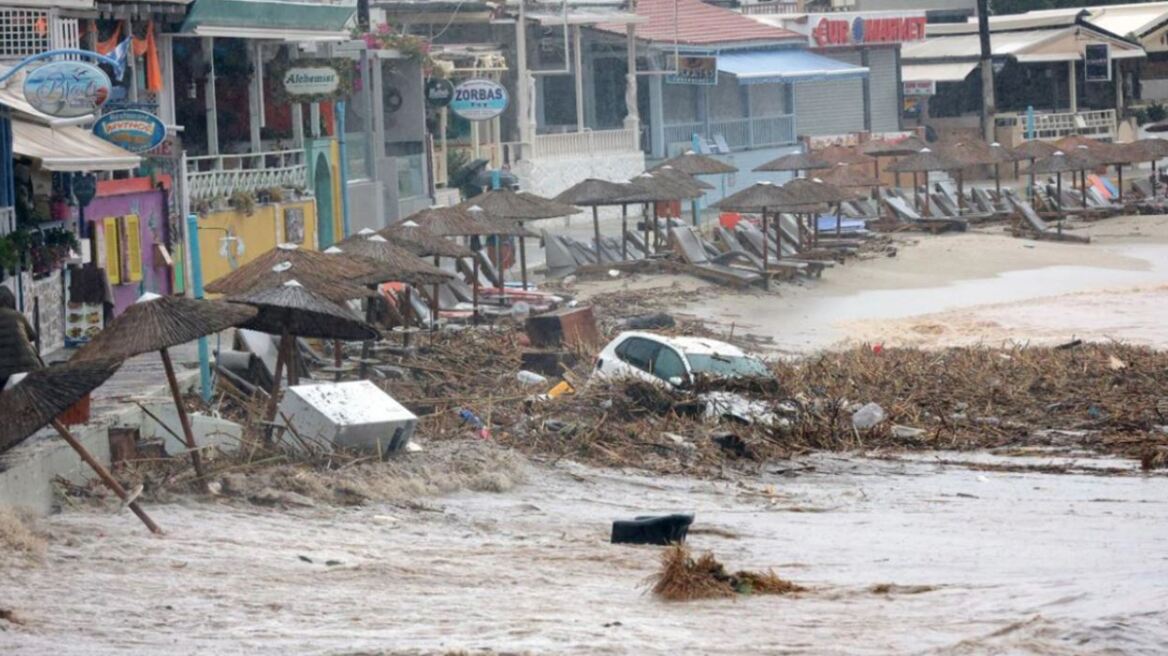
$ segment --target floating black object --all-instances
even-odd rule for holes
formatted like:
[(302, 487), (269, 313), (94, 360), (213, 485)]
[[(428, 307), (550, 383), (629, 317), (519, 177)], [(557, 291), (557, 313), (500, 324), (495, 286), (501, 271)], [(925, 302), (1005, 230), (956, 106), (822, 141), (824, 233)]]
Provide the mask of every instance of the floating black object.
[(615, 544), (625, 543), (630, 544), (668, 545), (684, 542), (689, 528), (694, 519), (694, 514), (672, 514), (660, 516), (641, 516), (631, 520), (618, 520), (613, 522), (611, 542)]

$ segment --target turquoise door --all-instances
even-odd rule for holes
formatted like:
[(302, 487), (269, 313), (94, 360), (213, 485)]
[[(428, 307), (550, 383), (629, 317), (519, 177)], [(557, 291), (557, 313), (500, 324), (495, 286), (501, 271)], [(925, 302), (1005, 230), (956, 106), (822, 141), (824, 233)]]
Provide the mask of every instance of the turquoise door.
[(314, 194), (316, 199), (317, 207), (318, 246), (322, 250), (334, 244), (333, 190), (329, 165), (326, 157), (323, 153), (318, 155), (314, 175)]

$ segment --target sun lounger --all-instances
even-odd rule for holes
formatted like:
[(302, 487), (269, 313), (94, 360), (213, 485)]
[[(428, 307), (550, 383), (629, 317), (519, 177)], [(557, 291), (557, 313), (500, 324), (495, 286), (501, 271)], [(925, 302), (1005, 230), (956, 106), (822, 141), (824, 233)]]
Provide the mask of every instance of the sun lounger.
[(721, 264), (715, 264), (708, 258), (697, 234), (691, 227), (678, 227), (670, 229), (671, 241), (675, 251), (684, 261), (695, 269), (695, 274), (720, 282), (742, 287), (748, 286), (762, 280), (760, 273)]
[(1053, 228), (1039, 216), (1030, 203), (1012, 195), (1008, 198), (1027, 228), (1026, 232), (1039, 239), (1073, 242), (1078, 243), (1089, 243), (1089, 237), (1073, 235), (1061, 230), (1061, 225), (1057, 228)]
[(967, 230), (967, 224), (963, 219), (930, 217), (923, 216), (896, 195), (885, 197), (885, 203), (893, 214), (902, 221), (918, 225), (931, 231), (942, 231), (951, 229), (961, 231)]

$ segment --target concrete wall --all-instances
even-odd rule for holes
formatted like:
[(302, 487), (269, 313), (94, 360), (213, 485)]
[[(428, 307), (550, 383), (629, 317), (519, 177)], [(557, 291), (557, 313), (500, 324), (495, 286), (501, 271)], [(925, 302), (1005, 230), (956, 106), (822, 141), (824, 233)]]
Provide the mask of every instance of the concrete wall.
[[(250, 216), (236, 210), (212, 211), (199, 219), (199, 234), (203, 279), (207, 284), (280, 244), (291, 240), (291, 236), (285, 233), (285, 209), (300, 209), (303, 213), (303, 241), (298, 244), (309, 249), (317, 249), (316, 209), (313, 198), (300, 201), (257, 205)], [(227, 257), (220, 253), (226, 232), (242, 239), (244, 247), (242, 255), (237, 250), (237, 242), (233, 242)]]

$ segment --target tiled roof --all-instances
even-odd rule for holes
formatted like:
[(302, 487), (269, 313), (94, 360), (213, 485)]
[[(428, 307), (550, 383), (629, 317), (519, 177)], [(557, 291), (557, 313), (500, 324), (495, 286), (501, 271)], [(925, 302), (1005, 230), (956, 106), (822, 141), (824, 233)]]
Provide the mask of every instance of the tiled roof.
[[(787, 29), (762, 24), (737, 12), (707, 4), (699, 0), (639, 0), (636, 4), (636, 14), (649, 20), (645, 23), (638, 24), (636, 28), (637, 37), (648, 41), (670, 43), (676, 39), (681, 45), (711, 45), (750, 42), (770, 43), (792, 41), (804, 44), (806, 37)], [(596, 28), (623, 34), (626, 30), (624, 25), (599, 24)]]

